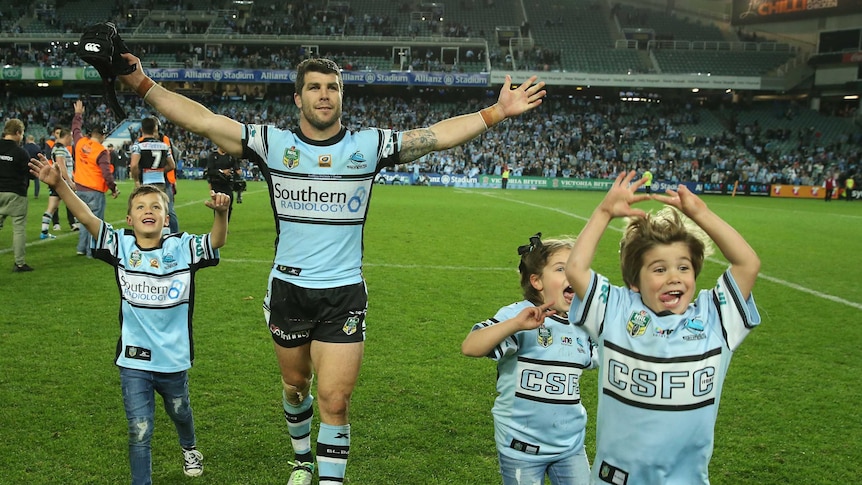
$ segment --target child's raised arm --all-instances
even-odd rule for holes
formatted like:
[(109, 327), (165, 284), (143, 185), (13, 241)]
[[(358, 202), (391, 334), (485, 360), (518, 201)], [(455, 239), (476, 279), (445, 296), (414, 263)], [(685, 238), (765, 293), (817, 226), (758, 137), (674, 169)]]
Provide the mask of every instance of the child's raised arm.
[(590, 270), (600, 239), (612, 219), (619, 217), (635, 216), (644, 217), (646, 212), (631, 207), (632, 204), (651, 199), (649, 195), (636, 193), (637, 189), (644, 183), (645, 179), (632, 182), (637, 172), (631, 171), (627, 173), (620, 173), (602, 201), (594, 211), (587, 223), (577, 238), (568, 259), (566, 270), (567, 279), (579, 299), (583, 299), (589, 286)]
[(707, 207), (704, 201), (691, 191), (684, 185), (679, 185), (676, 191), (668, 189), (665, 195), (655, 195), (654, 199), (677, 208), (704, 230), (713, 241), (731, 265), (731, 272), (743, 297), (748, 299), (760, 269), (760, 260), (754, 250), (734, 228)]
[(498, 345), (511, 335), (523, 330), (531, 330), (539, 327), (544, 321), (546, 317), (557, 313), (551, 308), (555, 302), (549, 302), (537, 307), (528, 307), (523, 309), (514, 317), (499, 323), (480, 329), (471, 331), (462, 343), (462, 354), (471, 357), (485, 357)]
[(210, 235), (210, 241), (213, 248), (217, 249), (225, 245), (228, 225), (228, 210), (230, 206), (230, 196), (223, 193), (217, 193), (211, 190), (210, 195), (211, 199), (205, 202), (206, 206), (214, 210), (214, 217), (213, 226)]
[(93, 237), (97, 237), (102, 221), (91, 210), (87, 204), (82, 201), (68, 184), (61, 170), (62, 164), (58, 163), (50, 164), (48, 160), (44, 155), (40, 153), (37, 158), (32, 158), (29, 164), (31, 174), (37, 177), (43, 182), (52, 187), (57, 194), (63, 201), (71, 212)]

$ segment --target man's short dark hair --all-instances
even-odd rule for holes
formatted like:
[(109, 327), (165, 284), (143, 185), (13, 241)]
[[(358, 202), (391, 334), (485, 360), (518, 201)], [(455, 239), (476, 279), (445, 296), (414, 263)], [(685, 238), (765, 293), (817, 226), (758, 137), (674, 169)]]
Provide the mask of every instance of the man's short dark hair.
[(316, 72), (324, 74), (337, 74), (339, 86), (343, 92), (343, 80), (340, 67), (332, 60), (324, 58), (312, 58), (304, 60), (297, 65), (297, 75), (295, 83), (295, 90), (296, 94), (301, 94), (303, 88), (305, 83), (305, 74), (308, 72)]
[(141, 122), (141, 132), (148, 134), (155, 134), (157, 128), (159, 124), (157, 119), (154, 117), (146, 117)]

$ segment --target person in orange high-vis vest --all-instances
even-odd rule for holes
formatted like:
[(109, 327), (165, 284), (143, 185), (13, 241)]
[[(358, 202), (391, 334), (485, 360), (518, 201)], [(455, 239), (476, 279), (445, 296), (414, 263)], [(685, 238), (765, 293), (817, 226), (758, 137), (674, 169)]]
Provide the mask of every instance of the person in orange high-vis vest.
[[(91, 128), (89, 137), (83, 136), (82, 130), (84, 107), (82, 101), (78, 100), (74, 104), (74, 115), (72, 123), (72, 132), (74, 143), (74, 155), (75, 163), (74, 178), (77, 194), (87, 205), (97, 217), (104, 219), (106, 199), (105, 193), (110, 190), (113, 198), (117, 198), (119, 191), (112, 174), (109, 151), (101, 144), (105, 138), (105, 130), (99, 126)], [(92, 237), (88, 231), (80, 230), (77, 248), (77, 254), (92, 257), (91, 247)]]

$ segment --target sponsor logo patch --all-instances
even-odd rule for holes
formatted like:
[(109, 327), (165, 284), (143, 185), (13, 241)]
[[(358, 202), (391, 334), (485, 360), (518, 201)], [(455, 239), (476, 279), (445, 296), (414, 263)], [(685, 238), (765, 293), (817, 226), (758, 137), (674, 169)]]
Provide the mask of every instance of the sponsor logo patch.
[(125, 357), (131, 359), (149, 361), (151, 360), (151, 351), (145, 348), (134, 346), (125, 346)]

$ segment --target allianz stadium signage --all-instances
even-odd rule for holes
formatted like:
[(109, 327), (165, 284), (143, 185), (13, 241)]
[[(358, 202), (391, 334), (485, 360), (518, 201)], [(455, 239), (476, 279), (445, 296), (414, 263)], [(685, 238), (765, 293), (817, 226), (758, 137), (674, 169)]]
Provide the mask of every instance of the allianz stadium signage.
[[(440, 86), (453, 87), (487, 87), (491, 77), (485, 73), (412, 72), (389, 71), (342, 71), (342, 77), (345, 84), (366, 85)], [(295, 83), (296, 71), (288, 70), (207, 69), (145, 68), (146, 73), (155, 81), (225, 82), (266, 83)]]
[[(549, 86), (636, 86), (640, 88), (663, 88), (684, 89), (688, 88), (754, 90), (766, 89), (763, 83), (764, 78), (753, 76), (716, 76), (692, 74), (607, 74), (576, 72), (542, 71), (522, 71), (510, 72), (502, 70), (491, 73), (413, 72), (389, 71), (342, 71), (344, 84), (361, 85), (452, 87), (464, 87), (483, 88), (504, 84), (506, 74), (510, 74), (514, 83), (525, 82), (531, 75), (536, 75)], [(291, 84), (295, 82), (296, 70), (203, 69), (166, 68), (145, 68), (146, 73), (155, 81), (257, 83), (282, 83)], [(99, 74), (93, 67), (16, 67), (11, 66), (0, 69), (0, 80), (54, 80), (101, 81)]]

